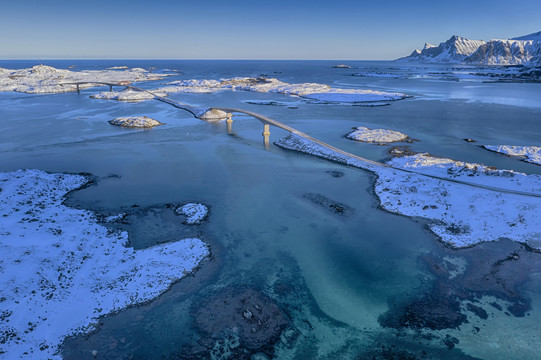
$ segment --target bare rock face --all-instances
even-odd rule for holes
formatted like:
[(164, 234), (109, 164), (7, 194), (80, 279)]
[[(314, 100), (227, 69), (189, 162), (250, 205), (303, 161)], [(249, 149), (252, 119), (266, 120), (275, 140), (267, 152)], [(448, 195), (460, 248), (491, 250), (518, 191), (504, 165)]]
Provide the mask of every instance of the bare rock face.
[(227, 117), (227, 113), (223, 111), (215, 109), (211, 109), (198, 116), (199, 119), (207, 121), (216, 121), (225, 120)]
[(157, 126), (163, 124), (158, 121), (153, 119), (146, 116), (134, 116), (132, 117), (121, 117), (108, 121), (112, 125), (124, 127), (145, 128), (149, 128)]
[(202, 333), (207, 335), (206, 341), (213, 342), (223, 338), (234, 336), (238, 339), (239, 347), (252, 351), (272, 345), (279, 337), (283, 328), (288, 324), (283, 312), (272, 299), (262, 293), (252, 289), (241, 289), (229, 288), (205, 301), (196, 312), (195, 317), (196, 326)]

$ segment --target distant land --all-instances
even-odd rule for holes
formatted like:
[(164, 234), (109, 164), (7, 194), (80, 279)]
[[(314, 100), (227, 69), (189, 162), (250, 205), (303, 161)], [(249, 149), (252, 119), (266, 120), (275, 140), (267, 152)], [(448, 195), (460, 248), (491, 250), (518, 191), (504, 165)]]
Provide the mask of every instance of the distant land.
[(437, 45), (426, 43), (422, 50), (416, 49), (408, 56), (397, 59), (397, 61), (409, 61), (431, 63), (450, 63), (480, 65), (522, 65), (530, 67), (541, 67), (541, 31), (534, 33), (510, 39), (501, 40), (497, 39), (488, 41), (478, 40), (472, 40), (462, 37), (454, 35), (448, 40)]

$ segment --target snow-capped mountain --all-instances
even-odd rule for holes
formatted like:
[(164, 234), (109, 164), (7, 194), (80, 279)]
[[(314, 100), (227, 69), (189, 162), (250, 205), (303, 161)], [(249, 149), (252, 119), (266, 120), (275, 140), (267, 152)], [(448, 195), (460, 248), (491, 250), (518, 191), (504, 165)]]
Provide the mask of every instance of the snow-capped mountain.
[(479, 48), (485, 42), (481, 40), (471, 40), (455, 35), (445, 42), (443, 42), (436, 46), (426, 43), (423, 50), (414, 50), (410, 56), (399, 59), (400, 60), (414, 60), (426, 62), (445, 62), (458, 63), (462, 62)]
[(541, 54), (541, 42), (530, 40), (493, 40), (482, 45), (470, 56), (463, 61), (467, 63), (490, 65), (526, 65), (531, 63), (533, 58), (535, 61)]
[(426, 44), (423, 50), (415, 50), (409, 56), (397, 59), (401, 61), (414, 61), (434, 63), (461, 63), (487, 65), (526, 65), (539, 66), (541, 63), (541, 32), (538, 32), (508, 40), (492, 40), (487, 42), (480, 40), (471, 40), (457, 36), (453, 36), (445, 42), (441, 43), (437, 46)]

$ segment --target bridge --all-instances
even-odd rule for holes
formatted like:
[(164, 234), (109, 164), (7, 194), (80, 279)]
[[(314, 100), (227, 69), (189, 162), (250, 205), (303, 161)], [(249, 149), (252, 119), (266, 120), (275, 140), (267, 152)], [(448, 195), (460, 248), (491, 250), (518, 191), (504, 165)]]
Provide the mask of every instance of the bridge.
[(331, 151), (356, 160), (366, 165), (363, 169), (371, 171), (372, 167), (382, 167), (392, 169), (400, 172), (413, 174), (444, 181), (502, 193), (541, 198), (541, 193), (528, 192), (502, 188), (468, 182), (462, 180), (429, 174), (407, 169), (396, 167), (383, 163), (364, 158), (354, 154), (347, 152), (308, 135), (294, 128), (266, 116), (250, 111), (242, 109), (222, 107), (196, 107), (163, 97), (150, 91), (129, 84), (102, 82), (78, 82), (64, 83), (61, 85), (75, 85), (77, 93), (80, 93), (80, 86), (86, 84), (95, 84), (109, 86), (111, 92), (114, 86), (118, 86), (150, 94), (155, 99), (191, 113), (194, 117), (199, 118), (208, 111), (217, 110), (227, 113), (227, 122), (228, 132), (231, 132), (232, 122), (232, 113), (239, 113), (247, 115), (256, 119), (263, 123), (263, 134), (265, 146), (269, 146), (270, 125), (280, 128), (314, 143)]

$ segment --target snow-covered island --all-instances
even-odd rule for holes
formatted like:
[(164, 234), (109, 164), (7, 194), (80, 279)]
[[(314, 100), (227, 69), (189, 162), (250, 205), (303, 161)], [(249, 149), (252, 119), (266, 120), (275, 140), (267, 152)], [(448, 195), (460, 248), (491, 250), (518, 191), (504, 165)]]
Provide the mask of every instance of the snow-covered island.
[(408, 136), (400, 132), (386, 129), (370, 129), (362, 126), (358, 126), (352, 131), (346, 135), (346, 138), (357, 141), (372, 143), (389, 143), (403, 141), (409, 138)]
[(181, 206), (176, 209), (176, 213), (180, 215), (184, 215), (186, 218), (186, 224), (193, 225), (199, 224), (207, 217), (209, 212), (208, 207), (202, 204), (198, 203), (188, 203)]
[(488, 150), (499, 153), (514, 157), (517, 157), (526, 162), (541, 165), (541, 147), (535, 146), (522, 146), (500, 145), (484, 145), (483, 147)]
[[(74, 71), (63, 69), (57, 69), (53, 67), (45, 65), (36, 65), (31, 68), (15, 70), (0, 68), (0, 91), (11, 91), (27, 93), (56, 93), (73, 92), (77, 90), (76, 86), (68, 83), (81, 82), (99, 82), (124, 83), (164, 79), (163, 78), (168, 75), (151, 73), (144, 69), (140, 68), (136, 68), (120, 70), (96, 70)], [(80, 84), (80, 88), (87, 88), (97, 86), (97, 84)]]
[(236, 78), (217, 80), (198, 80), (194, 79), (188, 80), (173, 81), (168, 84), (173, 86), (158, 89), (158, 91), (167, 92), (195, 92), (208, 93), (228, 90), (239, 91), (247, 91), (265, 93), (277, 93), (301, 97), (308, 100), (324, 103), (325, 102), (337, 102), (346, 103), (399, 100), (409, 97), (403, 93), (393, 93), (364, 89), (343, 89), (333, 88), (326, 84), (310, 83), (291, 84), (272, 78), (258, 77), (260, 78), (238, 77)]
[(382, 208), (391, 212), (427, 221), (429, 229), (444, 242), (456, 248), (472, 246), (478, 243), (506, 238), (527, 244), (533, 248), (541, 249), (541, 223), (537, 215), (541, 212), (541, 176), (525, 174), (508, 170), (498, 170), (482, 165), (435, 157), (427, 154), (418, 154), (393, 159), (385, 166), (380, 166), (357, 159), (335, 151), (296, 135), (291, 134), (274, 143), (280, 147), (305, 153), (374, 172), (377, 176), (375, 190)]
[(129, 117), (119, 117), (107, 122), (112, 125), (124, 127), (143, 128), (149, 128), (157, 126), (162, 125), (162, 123), (156, 120), (146, 116), (133, 116)]
[(84, 175), (52, 174), (37, 170), (20, 170), (14, 172), (0, 173), (0, 211), (3, 216), (0, 225), (0, 246), (2, 255), (0, 262), (0, 350), (1, 358), (60, 359), (59, 346), (67, 336), (90, 332), (97, 323), (99, 317), (116, 312), (129, 306), (152, 300), (164, 292), (175, 282), (192, 272), (209, 253), (207, 245), (195, 237), (140, 250), (127, 247), (128, 237), (127, 232), (113, 232), (98, 223), (96, 215), (90, 211), (74, 209), (63, 205), (66, 194), (87, 184), (88, 180)]

